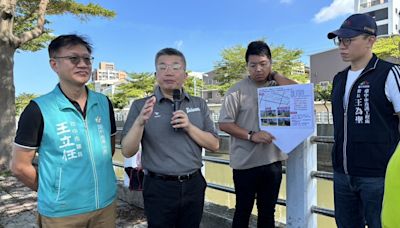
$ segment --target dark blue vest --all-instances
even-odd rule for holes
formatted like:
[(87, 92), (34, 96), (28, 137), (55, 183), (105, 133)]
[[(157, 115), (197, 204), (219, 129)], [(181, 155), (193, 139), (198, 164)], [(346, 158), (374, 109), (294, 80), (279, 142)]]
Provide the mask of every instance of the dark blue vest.
[(391, 102), (386, 98), (385, 91), (385, 83), (389, 72), (393, 64), (379, 59), (374, 55), (358, 78), (354, 83), (351, 89), (347, 110), (347, 113), (343, 104), (347, 75), (350, 68), (340, 72), (334, 77), (332, 94), (332, 110), (334, 122), (334, 134), (335, 142), (332, 153), (332, 161), (334, 170), (338, 172), (345, 173), (355, 176), (370, 177), (384, 177), (388, 162), (395, 149), (400, 137), (398, 126), (399, 126), (399, 119), (394, 110)]

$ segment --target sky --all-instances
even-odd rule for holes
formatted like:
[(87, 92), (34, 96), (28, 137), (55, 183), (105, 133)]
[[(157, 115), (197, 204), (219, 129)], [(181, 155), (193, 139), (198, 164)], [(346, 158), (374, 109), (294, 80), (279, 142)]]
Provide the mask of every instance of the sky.
[[(81, 3), (95, 2), (106, 8), (116, 12), (116, 17), (112, 19), (93, 17), (83, 23), (76, 16), (68, 15), (47, 17), (52, 23), (50, 27), (55, 35), (74, 33), (86, 36), (94, 47), (93, 53), (94, 59), (93, 68), (98, 68), (99, 61), (113, 62), (118, 70), (122, 70), (128, 73), (141, 72), (154, 72), (154, 55), (161, 49), (167, 47), (177, 48), (184, 53), (187, 60), (187, 70), (201, 72), (211, 71), (216, 63), (221, 60), (221, 52), (225, 49), (238, 45), (247, 46), (250, 41), (261, 39), (265, 39), (270, 46), (282, 45), (290, 49), (301, 49), (304, 53), (301, 59), (305, 64), (309, 66), (309, 55), (334, 48), (333, 42), (326, 37), (327, 33), (339, 28), (343, 20), (354, 11), (354, 0), (200, 0), (196, 1), (184, 0), (141, 0), (105, 0), (97, 1), (77, 0)], [(58, 77), (49, 67), (47, 49), (35, 52), (25, 52), (19, 51), (15, 55), (14, 75), (16, 94), (27, 93), (44, 94), (52, 90), (58, 81)]]

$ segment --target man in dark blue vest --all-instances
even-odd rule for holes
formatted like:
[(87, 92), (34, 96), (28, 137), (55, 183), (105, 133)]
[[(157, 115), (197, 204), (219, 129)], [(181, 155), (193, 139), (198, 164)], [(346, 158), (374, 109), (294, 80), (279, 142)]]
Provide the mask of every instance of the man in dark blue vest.
[(334, 191), (335, 217), (338, 227), (364, 228), (367, 223), (369, 228), (382, 227), (380, 218), (384, 188), (384, 177), (388, 162), (395, 149), (400, 137), (399, 130), (400, 98), (400, 66), (381, 60), (371, 51), (377, 35), (377, 25), (373, 18), (365, 14), (354, 14), (345, 20), (339, 29), (328, 34), (328, 39), (335, 39), (335, 44), (339, 46), (340, 53), (343, 60), (351, 65), (336, 75), (333, 80), (332, 101), (332, 109), (334, 121), (334, 134), (335, 142), (332, 153), (332, 159), (334, 171)]

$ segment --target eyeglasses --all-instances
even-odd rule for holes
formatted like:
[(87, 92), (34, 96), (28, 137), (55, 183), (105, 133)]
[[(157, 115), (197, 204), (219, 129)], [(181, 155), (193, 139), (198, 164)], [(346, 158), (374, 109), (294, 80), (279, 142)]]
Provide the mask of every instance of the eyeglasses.
[(170, 65), (164, 64), (160, 64), (156, 66), (157, 70), (160, 71), (167, 71), (168, 67), (169, 68), (173, 71), (179, 71), (183, 69), (183, 66), (180, 64), (174, 64)]
[(95, 57), (89, 56), (61, 56), (59, 57), (53, 57), (53, 59), (68, 59), (72, 64), (77, 65), (80, 63), (81, 59), (82, 59), (85, 64), (88, 65), (92, 65), (94, 58)]
[(264, 69), (265, 68), (269, 67), (271, 63), (269, 62), (261, 62), (257, 63), (249, 63), (248, 67), (255, 70), (259, 66)]
[(358, 39), (356, 38), (345, 38), (335, 37), (333, 41), (335, 42), (333, 43), (337, 46), (341, 46), (340, 45), (341, 42), (345, 47), (346, 45), (346, 47), (350, 45), (352, 41)]

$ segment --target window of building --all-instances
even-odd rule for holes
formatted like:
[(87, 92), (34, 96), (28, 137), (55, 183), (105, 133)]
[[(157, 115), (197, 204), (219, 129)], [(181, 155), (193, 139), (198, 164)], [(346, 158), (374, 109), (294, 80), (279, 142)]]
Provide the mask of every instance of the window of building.
[(381, 9), (369, 12), (367, 14), (374, 18), (376, 21), (388, 19), (388, 8), (383, 8), (385, 9)]
[(210, 92), (207, 92), (207, 99), (212, 99), (213, 98), (212, 91), (208, 91)]
[(374, 6), (377, 5), (383, 4), (388, 2), (388, 0), (360, 0), (360, 7), (361, 9), (365, 8), (369, 8)]
[(388, 33), (388, 24), (383, 24), (385, 25), (380, 25), (379, 24), (377, 33), (378, 37), (380, 35), (387, 35)]

